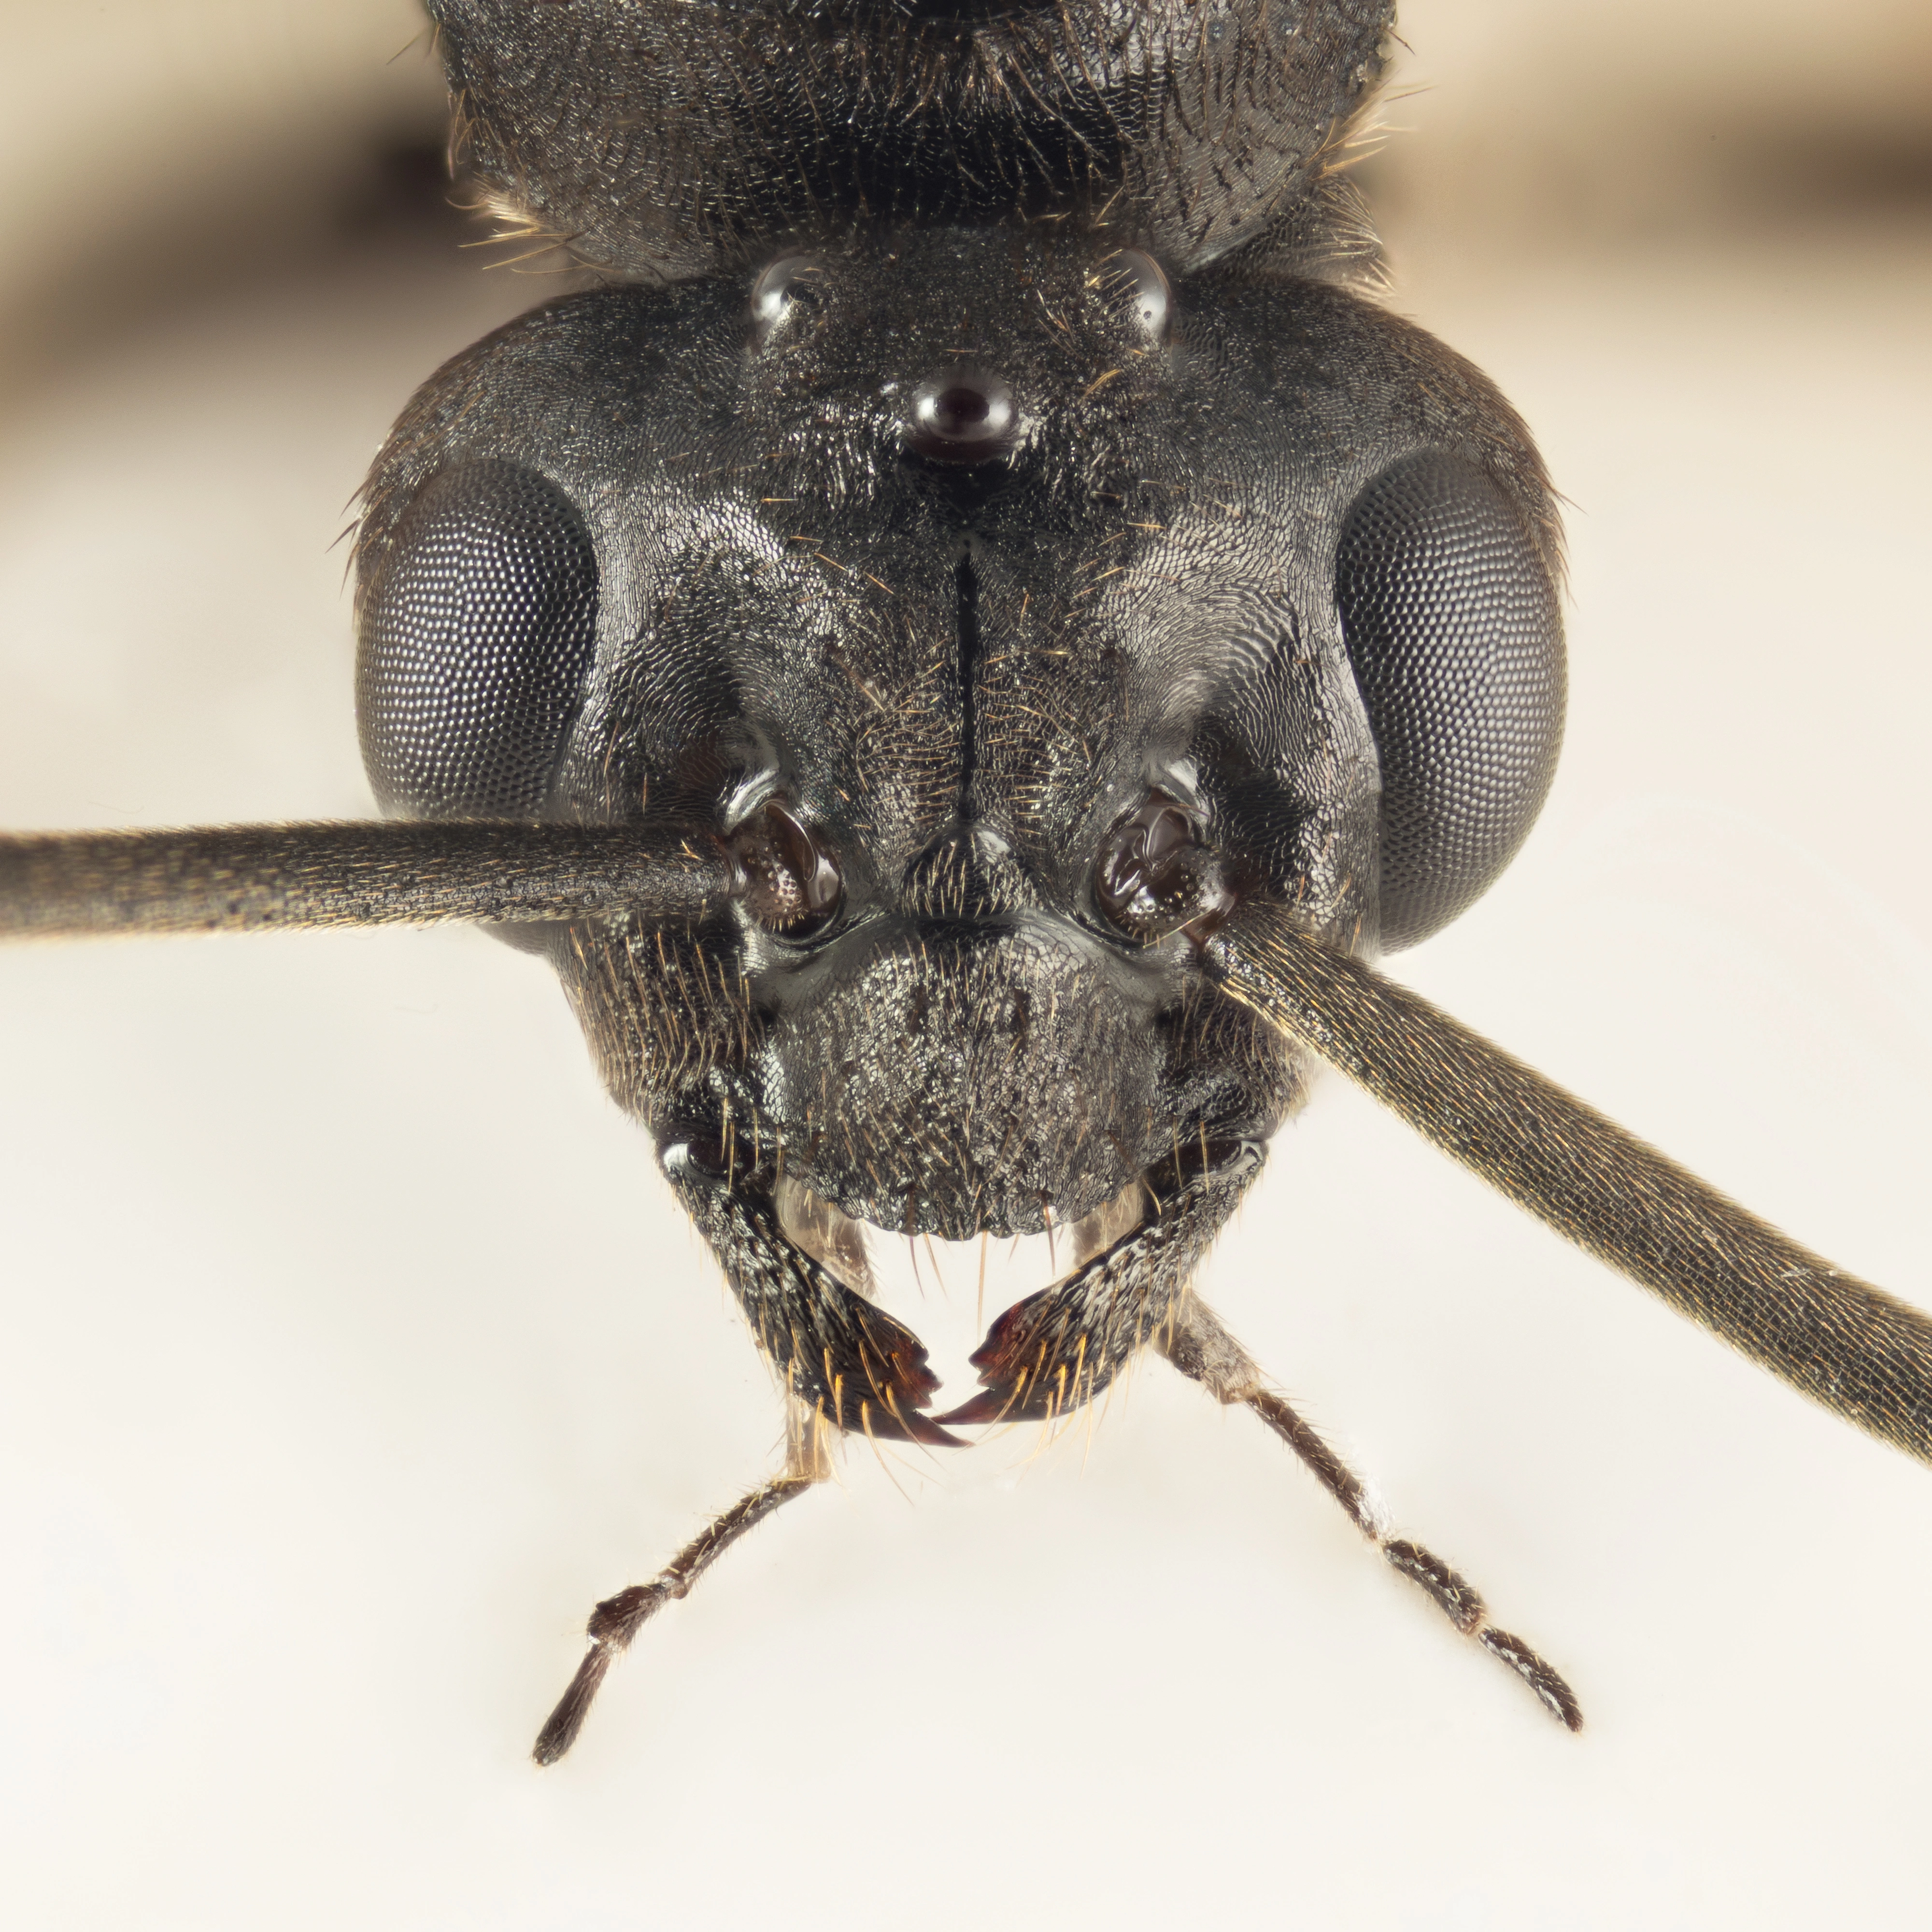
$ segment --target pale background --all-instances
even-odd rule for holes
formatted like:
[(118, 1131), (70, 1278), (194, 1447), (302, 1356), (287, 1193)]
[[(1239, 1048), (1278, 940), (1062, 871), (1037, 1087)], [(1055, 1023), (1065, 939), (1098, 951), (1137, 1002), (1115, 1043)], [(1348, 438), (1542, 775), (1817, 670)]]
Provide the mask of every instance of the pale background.
[[(1378, 1480), (1402, 1524), (1457, 1562), (1576, 1685), (1592, 1728), (1574, 1740), (1380, 1565), (1262, 1429), (1148, 1366), (1094, 1430), (1037, 1456), (1030, 1435), (938, 1462), (867, 1455), (739, 1550), (620, 1666), (575, 1754), (541, 1775), (524, 1759), (597, 1597), (642, 1576), (770, 1464), (778, 1412), (764, 1370), (537, 965), (471, 934), (125, 944), (0, 958), (0, 1918), (31, 1928), (1161, 1927), (1197, 1918), (1318, 1928), (1773, 1928), (1918, 1922), (1926, 1897), (1932, 1474), (1824, 1416), (1485, 1193), (1335, 1082), (1322, 1093), (1205, 1277), (1230, 1325)], [(1923, 0), (1411, 0), (1399, 140), (1371, 168), (1399, 276), (1393, 301), (1489, 368), (1528, 418), (1571, 500), (1573, 718), (1564, 767), (1543, 824), (1505, 884), (1400, 974), (1847, 1267), (1929, 1303), (1928, 623), (1926, 612), (1932, 69)], [(362, 814), (368, 805), (354, 748), (340, 530), (362, 467), (415, 382), (542, 287), (476, 270), (419, 186), (437, 95), (405, 3), (7, 4), (0, 295), (0, 823), (26, 827)], [(911, 1313), (956, 1378), (974, 1324), (968, 1269)]]

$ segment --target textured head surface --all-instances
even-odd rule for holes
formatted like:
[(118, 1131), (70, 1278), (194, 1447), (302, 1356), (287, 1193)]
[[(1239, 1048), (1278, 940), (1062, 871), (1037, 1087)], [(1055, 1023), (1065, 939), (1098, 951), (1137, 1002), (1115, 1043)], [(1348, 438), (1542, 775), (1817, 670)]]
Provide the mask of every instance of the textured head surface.
[[(608, 289), (550, 304), (459, 358), (424, 389), (376, 469), (362, 539), (366, 664), (379, 697), (393, 607), (416, 626), (404, 666), (417, 689), (422, 579), (418, 503), (521, 506), (506, 470), (538, 473), (595, 561), (594, 638), (572, 689), (539, 693), (555, 734), (539, 814), (596, 823), (650, 818), (732, 845), (761, 884), (700, 932), (586, 925), (555, 949), (615, 1093), (677, 1145), (788, 1171), (850, 1215), (892, 1228), (1017, 1232), (1085, 1214), (1173, 1151), (1264, 1140), (1300, 1094), (1300, 1075), (1281, 1036), (1215, 1000), (1201, 970), (1202, 915), (1248, 894), (1291, 906), (1303, 927), (1351, 950), (1377, 945), (1388, 827), (1406, 800), (1428, 819), (1436, 765), (1472, 742), (1470, 697), (1405, 670), (1403, 611), (1442, 606), (1451, 637), (1515, 638), (1514, 611), (1552, 610), (1548, 495), (1514, 419), (1480, 377), (1426, 337), (1334, 287), (1220, 271), (1172, 280), (1145, 254), (1047, 224), (1024, 229), (896, 230), (675, 287)], [(473, 615), (448, 620), (448, 669), (470, 720), (504, 690), (503, 598), (482, 593)], [(1502, 568), (1465, 570), (1429, 536), (1439, 495), (1388, 493), (1421, 460), (1471, 502)], [(994, 453), (928, 420), (932, 397), (997, 430)], [(526, 782), (528, 738), (502, 730), (505, 773)], [(823, 874), (810, 918), (786, 866)], [(1490, 875), (1454, 846), (1459, 896)], [(1358, 656), (1349, 622), (1394, 613)], [(1165, 874), (1137, 826), (1182, 852)], [(1410, 920), (1414, 882), (1394, 875), (1391, 910)]]

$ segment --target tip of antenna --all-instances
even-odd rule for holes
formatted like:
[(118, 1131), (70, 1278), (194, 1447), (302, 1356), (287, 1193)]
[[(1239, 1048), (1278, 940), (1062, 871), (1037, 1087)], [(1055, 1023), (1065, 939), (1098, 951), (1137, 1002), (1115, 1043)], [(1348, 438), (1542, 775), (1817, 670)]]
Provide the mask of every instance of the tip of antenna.
[(556, 1763), (570, 1750), (582, 1728), (590, 1708), (616, 1653), (611, 1646), (598, 1642), (587, 1651), (569, 1685), (544, 1726), (532, 1749), (532, 1757), (539, 1766), (548, 1767)]

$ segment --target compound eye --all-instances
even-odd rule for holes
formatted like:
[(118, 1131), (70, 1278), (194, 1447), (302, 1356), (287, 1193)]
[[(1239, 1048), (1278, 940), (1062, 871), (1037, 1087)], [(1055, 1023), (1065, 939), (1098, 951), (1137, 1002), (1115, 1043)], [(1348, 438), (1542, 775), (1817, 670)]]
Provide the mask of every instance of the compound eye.
[(836, 858), (817, 835), (782, 803), (773, 799), (737, 829), (728, 840), (735, 889), (753, 918), (766, 929), (788, 940), (800, 940), (813, 936), (832, 922), (843, 902), (843, 880)]
[(1017, 439), (1017, 414), (1011, 389), (1002, 379), (987, 373), (953, 371), (928, 377), (913, 392), (909, 413), (909, 440), (914, 450), (931, 459), (952, 464), (979, 464), (1009, 455)]
[(781, 256), (761, 272), (753, 285), (749, 307), (758, 340), (761, 346), (800, 305), (814, 308), (822, 302), (826, 267), (818, 257), (802, 254)]
[(1159, 342), (1166, 334), (1172, 308), (1171, 287), (1166, 274), (1152, 257), (1136, 250), (1122, 250), (1102, 263), (1094, 280), (1107, 304), (1127, 324), (1152, 342)]
[(1560, 612), (1551, 575), (1517, 512), (1484, 472), (1455, 454), (1426, 450), (1396, 461), (1366, 486), (1349, 513), (1336, 554), (1336, 596), (1344, 636), (1377, 748), (1382, 775), (1379, 895), (1382, 943), (1390, 950), (1415, 943), (1451, 920), (1491, 884), (1528, 834), (1550, 785), (1563, 730), (1565, 676)]
[(1214, 854), (1202, 842), (1197, 821), (1172, 799), (1157, 792), (1115, 826), (1101, 848), (1093, 886), (1096, 906), (1109, 922), (1128, 937), (1149, 944), (1184, 928), (1202, 938), (1226, 918), (1234, 902)]
[(575, 505), (546, 477), (498, 460), (471, 459), (443, 468), (424, 484), (400, 518), (362, 590), (356, 701), (364, 764), (384, 810), (417, 818), (532, 818), (539, 813), (566, 749), (595, 654), (599, 577), (592, 540)]

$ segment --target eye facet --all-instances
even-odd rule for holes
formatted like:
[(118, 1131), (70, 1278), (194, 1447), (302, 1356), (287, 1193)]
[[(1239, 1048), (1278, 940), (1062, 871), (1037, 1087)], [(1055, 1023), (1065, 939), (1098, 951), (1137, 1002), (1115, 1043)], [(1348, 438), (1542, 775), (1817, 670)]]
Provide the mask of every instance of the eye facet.
[(1197, 822), (1174, 800), (1156, 791), (1138, 809), (1118, 823), (1101, 847), (1093, 882), (1095, 904), (1109, 922), (1129, 937), (1149, 944), (1184, 928), (1202, 937), (1226, 918), (1235, 902), (1215, 856), (1202, 842)]
[(1017, 415), (1010, 387), (1000, 377), (985, 372), (951, 370), (928, 377), (912, 392), (908, 413), (908, 438), (915, 451), (937, 461), (976, 465), (1009, 455), (1017, 438)]
[(814, 256), (794, 254), (782, 256), (766, 268), (754, 283), (750, 299), (750, 308), (758, 341), (762, 345), (798, 305), (814, 306), (822, 300), (822, 287), (827, 271), (824, 262)]
[(1108, 306), (1151, 343), (1159, 342), (1166, 334), (1172, 308), (1172, 288), (1165, 272), (1152, 257), (1136, 249), (1120, 250), (1102, 264), (1094, 279)]
[(844, 898), (842, 876), (833, 853), (813, 832), (779, 801), (772, 799), (736, 830), (727, 842), (732, 863), (734, 888), (753, 918), (769, 932), (796, 942), (824, 931), (836, 916)]
[(1487, 888), (1514, 854), (1535, 820), (1551, 782), (1562, 734), (1565, 685), (1563, 642), (1555, 584), (1514, 506), (1481, 469), (1445, 451), (1423, 451), (1394, 463), (1366, 488), (1349, 513), (1336, 553), (1336, 598), (1347, 646), (1382, 766), (1379, 899), (1383, 944), (1390, 949), (1414, 943), (1447, 923)]

